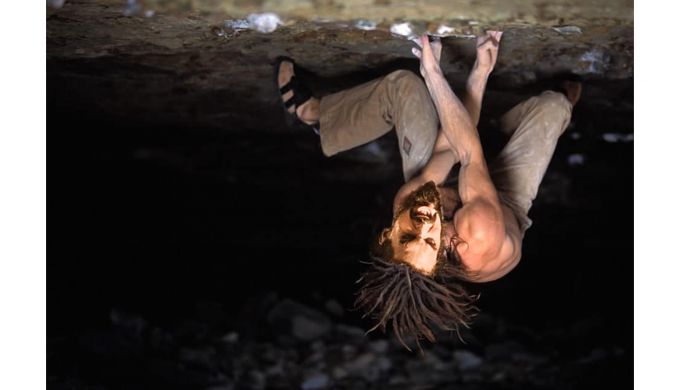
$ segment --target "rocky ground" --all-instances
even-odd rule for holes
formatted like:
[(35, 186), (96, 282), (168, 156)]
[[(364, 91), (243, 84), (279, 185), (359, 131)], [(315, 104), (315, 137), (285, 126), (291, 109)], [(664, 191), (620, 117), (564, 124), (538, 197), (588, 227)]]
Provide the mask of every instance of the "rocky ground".
[(380, 335), (366, 335), (364, 328), (350, 325), (343, 321), (344, 310), (338, 302), (331, 299), (312, 307), (269, 293), (257, 300), (252, 309), (261, 313), (263, 318), (252, 317), (247, 324), (240, 324), (241, 330), (226, 325), (230, 311), (217, 302), (197, 302), (195, 315), (180, 319), (173, 326), (163, 326), (139, 316), (113, 309), (110, 313), (111, 324), (106, 329), (85, 332), (74, 338), (51, 339), (48, 348), (50, 373), (48, 387), (60, 389), (87, 388), (165, 388), (240, 389), (373, 389), (377, 388), (406, 389), (458, 388), (465, 389), (566, 389), (624, 385), (632, 379), (630, 353), (625, 346), (601, 340), (593, 342), (594, 335), (605, 330), (605, 324), (597, 317), (582, 319), (572, 324), (556, 324), (538, 331), (536, 326), (522, 326), (485, 313), (477, 318), (474, 330), (462, 332), (463, 343), (453, 334), (439, 334), (440, 343), (427, 347), (422, 354), (406, 352), (397, 341)]

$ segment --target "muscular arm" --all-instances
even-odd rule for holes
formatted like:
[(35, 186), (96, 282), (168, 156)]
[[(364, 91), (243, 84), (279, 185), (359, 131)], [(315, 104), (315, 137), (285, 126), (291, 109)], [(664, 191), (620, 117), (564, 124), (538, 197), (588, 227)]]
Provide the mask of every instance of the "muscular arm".
[[(469, 115), (473, 126), (477, 126), (479, 121), (483, 98), (488, 78), (493, 70), (497, 59), (499, 43), (503, 33), (498, 31), (488, 31), (487, 33), (478, 37), (476, 41), (476, 48), (477, 54), (476, 59), (466, 83), (466, 92), (463, 97), (462, 104)], [(426, 182), (431, 180), (438, 184), (442, 184), (446, 179), (453, 166), (461, 160), (453, 150), (444, 132), (440, 129), (431, 158), (428, 163), (423, 169), (419, 182)], [(441, 55), (441, 43), (437, 41), (432, 43), (431, 47), (437, 64)], [(416, 49), (415, 54), (420, 58), (420, 52)]]
[[(440, 127), (431, 157), (419, 175), (413, 178), (402, 187), (395, 198), (394, 206), (395, 212), (403, 197), (428, 181), (434, 181), (438, 186), (444, 183), (454, 165), (460, 161), (458, 157), (454, 152), (442, 129)], [(462, 103), (475, 124), (479, 121), (482, 99), (488, 77), (488, 72), (475, 66), (469, 75), (466, 87), (466, 93)]]
[[(454, 165), (460, 161), (458, 157), (453, 151), (443, 131), (440, 128), (435, 144), (432, 155), (428, 163), (423, 169), (422, 174), (425, 178), (424, 182), (431, 180), (440, 185), (445, 181)], [(462, 101), (463, 106), (469, 115), (475, 127), (479, 120), (483, 96), (489, 72), (475, 67), (470, 74), (466, 86), (466, 92)]]
[(489, 74), (489, 72), (475, 67), (473, 69), (468, 77), (466, 85), (466, 92), (462, 100), (465, 107), (470, 116), (472, 123), (476, 126), (478, 125), (481, 111), (483, 97)]
[(476, 128), (464, 105), (452, 91), (432, 53), (427, 37), (423, 37), (423, 46), (421, 62), (421, 70), (439, 115), (443, 133), (450, 145), (452, 151), (460, 160), (461, 167), (459, 175), (459, 192), (463, 207), (456, 214), (454, 222), (458, 236), (467, 243), (463, 252), (458, 251), (465, 264), (473, 270), (480, 270), (486, 267), (491, 260), (498, 258), (502, 251), (506, 237), (504, 213), (489, 174)]
[(483, 96), (485, 91), (488, 78), (495, 66), (498, 57), (499, 43), (503, 34), (501, 31), (489, 31), (484, 35), (478, 36), (476, 40), (477, 50), (477, 54), (476, 59), (466, 83), (466, 93), (463, 98), (463, 102), (471, 118), (474, 125), (478, 125), (482, 104)]

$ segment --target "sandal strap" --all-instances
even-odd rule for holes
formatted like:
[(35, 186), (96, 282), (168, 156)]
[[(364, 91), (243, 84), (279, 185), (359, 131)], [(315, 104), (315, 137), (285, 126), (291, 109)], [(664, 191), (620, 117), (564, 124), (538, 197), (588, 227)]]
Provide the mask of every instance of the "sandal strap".
[(292, 90), (294, 94), (290, 99), (284, 102), (284, 106), (289, 109), (293, 104), (297, 107), (303, 104), (312, 97), (310, 90), (301, 82), (294, 76), (292, 76), (289, 82), (280, 88), (280, 93), (282, 95)]
[(294, 76), (289, 81), (289, 82), (281, 87), (280, 88), (279, 90), (281, 95), (282, 95), (292, 90), (293, 89), (291, 83), (292, 85), (292, 83)]
[(296, 104), (295, 101), (294, 96), (288, 100), (284, 102), (284, 106), (287, 110), (288, 109), (292, 106)]

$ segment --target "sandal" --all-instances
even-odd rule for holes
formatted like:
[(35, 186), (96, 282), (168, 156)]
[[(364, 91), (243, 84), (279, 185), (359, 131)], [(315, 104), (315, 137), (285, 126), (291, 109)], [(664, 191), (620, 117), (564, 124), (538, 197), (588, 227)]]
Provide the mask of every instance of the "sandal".
[[(279, 98), (283, 105), (284, 110), (289, 125), (295, 125), (310, 129), (319, 136), (319, 124), (318, 122), (312, 125), (307, 124), (299, 118), (296, 112), (297, 108), (313, 97), (310, 91), (294, 74), (288, 82), (279, 88), (278, 79), (279, 73), (282, 62), (291, 62), (295, 68), (295, 63), (290, 57), (278, 57), (274, 69), (274, 78), (275, 84), (279, 92)], [(290, 91), (293, 91), (293, 96), (286, 101), (283, 101), (283, 95)], [(292, 113), (289, 110), (292, 105), (296, 108)]]

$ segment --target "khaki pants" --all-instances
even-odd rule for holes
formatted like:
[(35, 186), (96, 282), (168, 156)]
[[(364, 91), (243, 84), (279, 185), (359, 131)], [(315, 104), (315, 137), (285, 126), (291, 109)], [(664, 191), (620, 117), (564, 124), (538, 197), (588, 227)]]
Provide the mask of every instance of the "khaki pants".
[[(395, 128), (397, 134), (405, 181), (409, 180), (423, 168), (430, 158), (438, 132), (438, 118), (428, 90), (421, 79), (412, 72), (400, 70), (378, 79), (322, 98), (320, 105), (320, 136), (323, 153), (328, 156), (371, 142)], [(518, 104), (501, 117), (501, 130), (510, 136), (510, 140), (489, 168), (492, 179), (498, 191), (501, 201), (513, 210), (523, 233), (530, 227), (532, 222), (527, 215), (552, 156), (559, 137), (570, 123), (572, 106), (563, 94), (547, 91)]]
[(489, 167), (490, 174), (502, 202), (512, 209), (518, 220), (522, 234), (531, 226), (532, 222), (527, 215), (552, 157), (559, 138), (563, 134), (570, 122), (572, 106), (564, 94), (551, 91), (546, 91), (541, 94), (530, 98), (514, 107), (501, 117), (501, 130), (511, 137), (509, 141)]
[(328, 156), (371, 142), (396, 127), (404, 177), (407, 181), (423, 168), (430, 158), (438, 132), (438, 119), (436, 111), (428, 91), (422, 80), (411, 71), (399, 70), (386, 76), (349, 89), (322, 98), (320, 104), (320, 138), (323, 153)]

